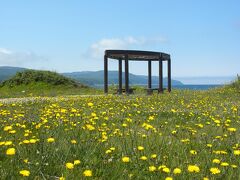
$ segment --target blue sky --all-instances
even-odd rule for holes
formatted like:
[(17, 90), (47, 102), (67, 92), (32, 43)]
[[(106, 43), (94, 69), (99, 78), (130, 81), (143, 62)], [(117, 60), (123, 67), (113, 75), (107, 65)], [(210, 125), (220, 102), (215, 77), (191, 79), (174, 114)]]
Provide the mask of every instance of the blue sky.
[[(172, 54), (172, 74), (176, 77), (207, 76), (231, 76), (240, 73), (240, 1), (236, 0), (203, 0), (199, 1), (191, 0), (123, 0), (119, 1), (113, 0), (106, 0), (98, 1), (88, 0), (84, 1), (76, 0), (41, 0), (37, 1), (23, 0), (0, 0), (0, 66), (5, 65), (53, 70), (59, 72), (84, 71), (99, 70), (103, 69), (103, 55), (104, 49), (135, 49), (161, 51)], [(137, 74), (147, 74), (147, 63), (139, 62), (131, 62), (130, 67), (130, 72)], [(117, 64), (112, 60), (109, 65), (109, 69), (117, 69)], [(156, 65), (153, 66), (153, 74), (157, 74), (158, 70)]]

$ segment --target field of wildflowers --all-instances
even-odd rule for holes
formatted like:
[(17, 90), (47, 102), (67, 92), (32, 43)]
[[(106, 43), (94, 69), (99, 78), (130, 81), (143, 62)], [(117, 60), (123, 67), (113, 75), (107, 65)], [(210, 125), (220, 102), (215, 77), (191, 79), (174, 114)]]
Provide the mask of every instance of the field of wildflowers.
[(145, 96), (141, 95), (125, 96), (103, 96), (58, 98), (39, 101), (0, 103), (0, 173), (1, 179), (88, 179), (164, 179), (168, 180), (175, 179), (240, 179), (240, 113), (239, 109), (240, 101), (240, 95), (230, 90), (226, 91), (220, 89), (207, 91), (175, 91), (161, 95)]

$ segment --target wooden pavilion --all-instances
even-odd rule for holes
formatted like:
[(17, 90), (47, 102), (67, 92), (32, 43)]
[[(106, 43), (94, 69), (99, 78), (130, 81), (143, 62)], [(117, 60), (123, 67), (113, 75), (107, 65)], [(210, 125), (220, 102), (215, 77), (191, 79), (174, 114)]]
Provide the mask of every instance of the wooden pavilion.
[[(118, 77), (119, 82), (118, 93), (122, 94), (123, 90), (122, 83), (122, 61), (125, 61), (125, 91), (127, 95), (131, 92), (129, 86), (129, 61), (148, 61), (148, 92), (154, 90), (158, 90), (159, 93), (163, 93), (163, 61), (167, 61), (168, 63), (168, 92), (171, 92), (171, 60), (170, 55), (165, 53), (159, 52), (146, 51), (126, 50), (105, 50), (104, 61), (104, 91), (107, 95), (108, 91), (108, 58), (118, 60), (119, 64), (119, 79)], [(158, 61), (159, 63), (159, 86), (157, 89), (153, 89), (152, 86), (152, 77), (151, 79), (152, 73), (152, 61)]]

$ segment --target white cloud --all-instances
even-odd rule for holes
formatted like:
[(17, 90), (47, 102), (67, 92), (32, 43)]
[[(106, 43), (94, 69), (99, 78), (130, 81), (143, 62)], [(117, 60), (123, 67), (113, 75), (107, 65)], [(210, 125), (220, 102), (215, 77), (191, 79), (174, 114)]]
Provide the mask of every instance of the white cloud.
[(161, 37), (149, 38), (143, 37), (137, 38), (129, 36), (129, 37), (122, 38), (118, 38), (102, 39), (99, 41), (92, 44), (88, 50), (87, 54), (89, 57), (89, 54), (91, 58), (98, 58), (102, 57), (105, 50), (108, 49), (141, 49), (145, 47), (152, 46), (156, 45), (157, 44), (166, 42), (166, 39)]
[(12, 54), (12, 51), (9, 50), (5, 48), (0, 48), (0, 54), (9, 54), (7, 55)]
[(43, 57), (37, 55), (33, 52), (29, 51), (23, 52), (15, 52), (5, 48), (0, 48), (0, 66), (25, 66), (30, 64), (31, 65), (35, 63), (43, 60), (45, 61), (46, 59)]

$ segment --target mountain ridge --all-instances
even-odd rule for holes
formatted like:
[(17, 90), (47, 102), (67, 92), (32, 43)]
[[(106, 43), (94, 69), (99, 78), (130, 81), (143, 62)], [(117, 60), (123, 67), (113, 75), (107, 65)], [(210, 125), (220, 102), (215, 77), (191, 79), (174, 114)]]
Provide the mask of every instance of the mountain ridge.
[[(98, 85), (102, 85), (104, 81), (103, 78), (104, 73), (103, 69), (98, 71), (84, 71), (74, 72), (58, 73), (68, 77), (69, 77), (87, 85), (93, 86)], [(7, 66), (0, 66), (0, 82), (1, 82), (10, 78), (16, 74), (18, 72), (25, 71), (23, 70), (28, 70), (28, 68), (17, 67)], [(144, 75), (137, 75), (130, 73), (129, 74), (129, 80), (130, 84), (143, 85), (147, 85), (147, 83), (148, 77)], [(111, 84), (118, 84), (118, 71), (108, 71), (108, 83)], [(152, 76), (152, 84), (158, 84), (158, 79), (160, 79), (156, 76)], [(172, 79), (172, 85), (182, 85), (184, 84), (180, 81), (179, 81)], [(163, 78), (163, 84), (166, 85), (167, 83), (167, 78)], [(123, 84), (125, 78), (124, 71), (122, 74)]]

